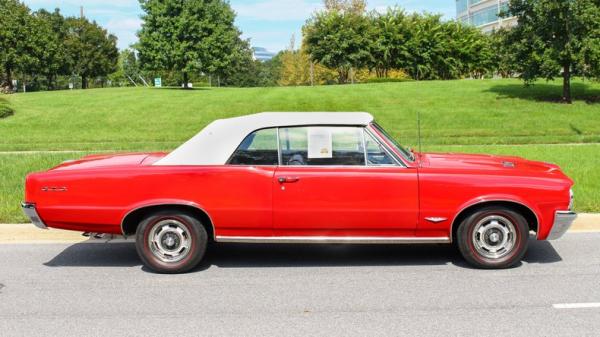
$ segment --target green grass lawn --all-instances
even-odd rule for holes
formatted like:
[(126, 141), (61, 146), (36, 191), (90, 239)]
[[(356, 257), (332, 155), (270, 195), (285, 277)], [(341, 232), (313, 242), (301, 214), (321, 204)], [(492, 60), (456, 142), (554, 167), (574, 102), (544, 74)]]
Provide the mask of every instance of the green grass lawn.
[[(424, 143), (433, 145), (452, 144), (502, 144), (600, 142), (600, 85), (578, 82), (574, 84), (575, 104), (566, 105), (549, 102), (559, 97), (561, 89), (559, 84), (540, 84), (527, 89), (518, 80), (463, 80), (350, 85), (337, 86), (230, 89), (203, 89), (187, 91), (176, 89), (118, 88), (20, 94), (4, 96), (16, 114), (0, 121), (0, 150), (92, 150), (107, 149), (112, 150), (169, 149), (192, 136), (214, 119), (264, 111), (368, 111), (375, 115), (379, 122), (404, 143), (416, 144), (416, 113), (421, 112)], [(583, 99), (599, 99), (597, 104)]]
[(416, 114), (420, 111), (424, 150), (515, 154), (529, 158), (558, 163), (576, 181), (577, 209), (583, 211), (600, 211), (600, 144), (600, 116), (600, 84), (576, 81), (573, 88), (575, 99), (574, 105), (556, 104), (561, 91), (560, 84), (543, 82), (527, 89), (518, 80), (463, 80), (372, 84), (337, 86), (238, 89), (234, 88), (183, 90), (170, 89), (124, 88), (32, 93), (0, 96), (0, 103), (14, 110), (14, 115), (0, 120), (0, 222), (25, 221), (19, 210), (24, 175), (32, 171), (45, 169), (64, 160), (79, 157), (86, 153), (28, 153), (18, 152), (35, 150), (114, 151), (170, 150), (193, 135), (214, 119), (264, 111), (368, 111), (375, 115), (378, 121), (404, 144), (416, 147)]

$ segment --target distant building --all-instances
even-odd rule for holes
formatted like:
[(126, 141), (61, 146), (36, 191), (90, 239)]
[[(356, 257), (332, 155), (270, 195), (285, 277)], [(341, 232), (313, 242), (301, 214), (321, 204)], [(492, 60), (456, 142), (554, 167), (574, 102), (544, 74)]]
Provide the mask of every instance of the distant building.
[(517, 17), (500, 18), (499, 14), (508, 9), (508, 0), (455, 0), (456, 3), (457, 19), (463, 22), (477, 27), (485, 32), (490, 32), (498, 29), (502, 27), (509, 27), (517, 24)]
[(269, 51), (265, 48), (259, 47), (253, 47), (253, 55), (254, 59), (262, 62), (270, 60), (277, 54)]

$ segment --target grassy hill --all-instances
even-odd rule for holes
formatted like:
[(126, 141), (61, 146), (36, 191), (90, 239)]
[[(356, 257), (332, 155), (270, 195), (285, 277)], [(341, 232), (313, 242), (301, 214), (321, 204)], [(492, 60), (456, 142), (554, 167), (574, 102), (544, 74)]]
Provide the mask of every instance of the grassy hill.
[(416, 114), (420, 112), (424, 150), (499, 153), (515, 154), (534, 159), (559, 163), (576, 181), (577, 209), (584, 211), (600, 211), (600, 127), (600, 84), (575, 81), (574, 88), (574, 105), (557, 104), (561, 90), (560, 83), (542, 83), (530, 88), (524, 88), (521, 82), (514, 80), (464, 80), (350, 85), (337, 86), (239, 89), (235, 88), (199, 89), (188, 91), (173, 89), (124, 88), (32, 93), (0, 96), (0, 103), (14, 110), (14, 115), (0, 120), (0, 222), (23, 221), (18, 204), (22, 197), (22, 178), (28, 172), (47, 168), (63, 160), (78, 157), (88, 152), (158, 150), (170, 150), (193, 135), (214, 119), (264, 111), (368, 111), (403, 144), (416, 147)]

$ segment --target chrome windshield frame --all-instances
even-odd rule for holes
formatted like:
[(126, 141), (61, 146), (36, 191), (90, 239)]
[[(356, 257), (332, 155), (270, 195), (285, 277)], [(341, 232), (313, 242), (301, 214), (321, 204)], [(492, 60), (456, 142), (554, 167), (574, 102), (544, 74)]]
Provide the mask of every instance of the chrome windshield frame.
[(401, 153), (392, 148), (391, 144), (397, 143), (392, 139), (386, 135), (387, 132), (380, 126), (376, 122), (372, 122), (374, 123), (369, 124), (365, 129), (369, 131), (382, 145), (385, 149), (389, 151), (396, 160), (396, 161), (400, 162), (402, 166), (407, 167), (411, 167), (416, 165), (417, 161), (417, 157), (411, 153), (412, 158), (407, 158)]

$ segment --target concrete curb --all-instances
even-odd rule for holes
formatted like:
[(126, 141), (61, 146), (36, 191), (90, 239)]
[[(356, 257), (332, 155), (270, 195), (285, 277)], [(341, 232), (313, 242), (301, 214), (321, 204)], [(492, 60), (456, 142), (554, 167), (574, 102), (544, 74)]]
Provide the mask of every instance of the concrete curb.
[[(0, 244), (27, 244), (50, 243), (76, 243), (88, 240), (87, 237), (82, 236), (80, 232), (67, 231), (55, 229), (43, 230), (37, 228), (31, 224), (0, 224)], [(600, 232), (600, 213), (581, 213), (568, 232), (578, 233), (593, 232)], [(103, 240), (92, 240), (90, 241), (103, 242)]]
[(36, 227), (32, 224), (0, 224), (0, 243), (4, 244), (11, 243), (35, 244), (40, 243), (73, 243), (85, 241), (87, 238), (82, 236), (80, 232), (67, 231), (55, 229), (43, 230)]

